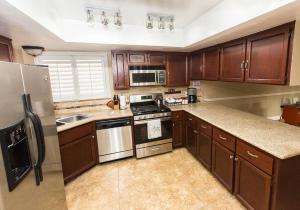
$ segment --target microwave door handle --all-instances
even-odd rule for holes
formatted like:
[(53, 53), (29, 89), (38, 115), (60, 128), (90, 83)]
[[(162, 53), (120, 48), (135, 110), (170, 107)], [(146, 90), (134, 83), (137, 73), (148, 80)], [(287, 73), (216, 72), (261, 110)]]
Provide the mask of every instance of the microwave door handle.
[(155, 83), (158, 84), (159, 84), (159, 75), (157, 71), (155, 73), (155, 81), (156, 79)]
[(41, 137), (38, 121), (35, 115), (31, 110), (28, 101), (28, 95), (26, 94), (25, 93), (22, 97), (26, 116), (29, 118), (33, 125), (35, 136), (36, 136), (38, 153), (38, 159), (35, 164), (34, 167), (36, 181), (36, 185), (39, 186), (41, 181), (43, 180), (42, 172), (41, 167), (41, 161), (43, 158), (43, 154), (42, 156), (43, 151), (43, 147), (40, 140), (40, 135)]

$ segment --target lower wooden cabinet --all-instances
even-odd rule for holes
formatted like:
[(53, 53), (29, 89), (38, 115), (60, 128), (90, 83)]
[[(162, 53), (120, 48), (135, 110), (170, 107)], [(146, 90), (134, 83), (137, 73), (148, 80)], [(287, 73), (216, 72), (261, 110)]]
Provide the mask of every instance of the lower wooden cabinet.
[(235, 180), (235, 188), (234, 193), (239, 200), (249, 209), (262, 210), (268, 210), (270, 205), (271, 181), (271, 176), (267, 174), (239, 156), (238, 155), (236, 159)]
[[(97, 141), (95, 131), (95, 126), (94, 121), (93, 123), (87, 124), (70, 129), (59, 133), (58, 135), (60, 143), (60, 149), (62, 165), (63, 172), (64, 178), (65, 183), (73, 179), (85, 171), (98, 163), (98, 152)], [(79, 134), (85, 133), (84, 136)]]
[(184, 132), (183, 133), (184, 128), (183, 125), (183, 121), (181, 120), (177, 120), (179, 121), (173, 121), (173, 148), (175, 148), (182, 147), (184, 144), (183, 134)]
[(189, 151), (195, 156), (196, 155), (197, 145), (198, 132), (197, 123), (197, 119), (190, 115), (187, 115), (186, 118), (186, 146)]
[(231, 151), (225, 147), (215, 141), (213, 142), (212, 151), (212, 172), (219, 181), (231, 192), (233, 191), (233, 187), (234, 169), (234, 152)]
[(210, 170), (211, 168), (211, 152), (212, 142), (211, 137), (210, 137), (199, 131), (198, 131), (196, 147), (197, 147), (196, 152), (196, 156), (199, 161), (207, 168)]

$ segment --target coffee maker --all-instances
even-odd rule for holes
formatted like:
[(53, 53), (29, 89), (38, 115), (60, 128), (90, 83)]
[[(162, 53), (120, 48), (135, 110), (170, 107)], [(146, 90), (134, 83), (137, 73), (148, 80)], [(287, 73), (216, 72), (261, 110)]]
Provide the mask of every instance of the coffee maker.
[(196, 103), (197, 101), (197, 89), (195, 88), (189, 88), (187, 89), (188, 103)]

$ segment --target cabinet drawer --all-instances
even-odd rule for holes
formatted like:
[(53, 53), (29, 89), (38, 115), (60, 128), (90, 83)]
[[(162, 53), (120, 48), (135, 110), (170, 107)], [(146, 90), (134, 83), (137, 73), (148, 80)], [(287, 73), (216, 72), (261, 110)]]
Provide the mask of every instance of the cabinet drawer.
[(173, 111), (172, 114), (172, 118), (173, 122), (175, 120), (181, 120), (183, 115), (182, 111)]
[(197, 129), (197, 123), (198, 119), (195, 117), (189, 114), (186, 116), (187, 125), (195, 129)]
[(210, 137), (212, 136), (212, 126), (206, 122), (205, 121), (199, 120), (198, 122), (199, 130), (203, 133)]
[(270, 156), (261, 151), (260, 150), (253, 147), (240, 141), (237, 141), (237, 154), (241, 156), (254, 165), (264, 171), (270, 175), (272, 175), (273, 165), (273, 158)]
[(234, 137), (227, 133), (219, 129), (215, 128), (213, 130), (213, 139), (218, 142), (222, 145), (231, 150), (231, 151), (235, 151), (235, 144), (236, 140), (235, 137)]
[(79, 139), (86, 136), (94, 134), (95, 131), (94, 122), (90, 123), (88, 123), (83, 125), (72, 128), (62, 132), (58, 133), (59, 143), (60, 146), (71, 142), (77, 139)]

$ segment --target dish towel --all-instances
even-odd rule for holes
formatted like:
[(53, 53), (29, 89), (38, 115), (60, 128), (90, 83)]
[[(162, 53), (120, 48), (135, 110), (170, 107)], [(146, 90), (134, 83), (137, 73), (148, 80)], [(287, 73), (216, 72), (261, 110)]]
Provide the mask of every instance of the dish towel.
[(151, 120), (147, 122), (148, 139), (152, 139), (161, 137), (162, 136), (161, 125), (161, 120), (159, 119), (155, 119), (157, 120)]

